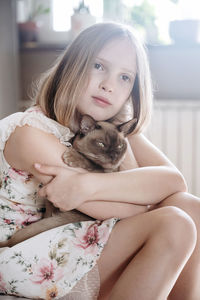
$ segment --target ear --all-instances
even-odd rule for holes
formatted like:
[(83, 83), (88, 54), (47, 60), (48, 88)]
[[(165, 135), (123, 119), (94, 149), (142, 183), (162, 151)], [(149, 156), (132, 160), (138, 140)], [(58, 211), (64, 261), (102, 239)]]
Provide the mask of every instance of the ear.
[(124, 133), (124, 136), (126, 136), (132, 132), (133, 132), (133, 131), (135, 128), (137, 124), (137, 119), (135, 118), (133, 119), (131, 119), (131, 120), (117, 126), (117, 128), (119, 131)]
[(89, 133), (90, 132), (95, 129), (96, 125), (96, 122), (91, 116), (87, 115), (83, 115), (81, 120), (80, 123), (80, 132), (85, 135)]

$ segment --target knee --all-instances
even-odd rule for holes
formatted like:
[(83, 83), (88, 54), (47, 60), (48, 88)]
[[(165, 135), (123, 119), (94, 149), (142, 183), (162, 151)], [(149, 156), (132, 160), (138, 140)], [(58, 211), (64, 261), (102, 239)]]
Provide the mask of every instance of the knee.
[(178, 207), (182, 209), (188, 213), (192, 218), (194, 220), (195, 218), (195, 222), (198, 220), (200, 220), (199, 216), (200, 214), (200, 198), (197, 197), (189, 193), (185, 192), (178, 192), (174, 194), (162, 201), (158, 207), (164, 207), (173, 206)]
[(182, 210), (176, 207), (170, 206), (169, 207), (161, 208), (159, 219), (159, 224), (158, 224), (163, 241), (168, 250), (173, 252), (173, 254), (177, 253), (179, 255), (192, 252), (196, 245), (197, 237), (197, 233), (195, 224), (191, 217), (186, 213)]
[(162, 201), (158, 207), (162, 208), (164, 207), (166, 208), (170, 206), (177, 207), (185, 211), (192, 219), (195, 222), (197, 230), (198, 238), (200, 238), (200, 198), (197, 197), (189, 193), (183, 192), (179, 192), (174, 194)]

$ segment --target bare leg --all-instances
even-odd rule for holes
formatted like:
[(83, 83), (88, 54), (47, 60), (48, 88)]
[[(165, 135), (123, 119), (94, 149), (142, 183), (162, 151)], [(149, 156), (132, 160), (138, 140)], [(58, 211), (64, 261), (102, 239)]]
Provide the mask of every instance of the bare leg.
[(177, 282), (170, 295), (169, 299), (172, 300), (200, 300), (200, 199), (188, 193), (177, 193), (165, 199), (158, 207), (170, 206), (175, 206), (180, 208), (189, 214), (191, 218), (192, 218), (196, 225), (197, 231), (197, 240), (196, 247), (191, 257), (186, 265)]
[(167, 298), (183, 268), (193, 251), (196, 243), (196, 229), (194, 224), (190, 217), (181, 210), (170, 207), (166, 208), (160, 209), (133, 217), (124, 219), (117, 223), (105, 248), (98, 262), (101, 282), (101, 286), (99, 300), (103, 300), (107, 299), (114, 300), (122, 299), (131, 300), (163, 300)]

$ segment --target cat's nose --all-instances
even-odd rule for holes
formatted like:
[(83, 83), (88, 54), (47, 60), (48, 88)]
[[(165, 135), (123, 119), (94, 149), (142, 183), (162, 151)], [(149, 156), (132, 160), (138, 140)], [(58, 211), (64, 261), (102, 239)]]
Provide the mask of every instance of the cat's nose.
[(117, 156), (115, 152), (111, 152), (110, 155), (111, 159), (114, 160), (115, 160)]

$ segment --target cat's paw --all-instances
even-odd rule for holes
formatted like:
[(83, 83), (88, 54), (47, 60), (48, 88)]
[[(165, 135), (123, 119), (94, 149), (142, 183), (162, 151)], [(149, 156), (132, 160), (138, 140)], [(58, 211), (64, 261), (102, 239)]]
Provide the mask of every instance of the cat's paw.
[(63, 154), (62, 158), (65, 164), (66, 164), (71, 167), (79, 167), (77, 155), (77, 153), (72, 147), (68, 147)]

